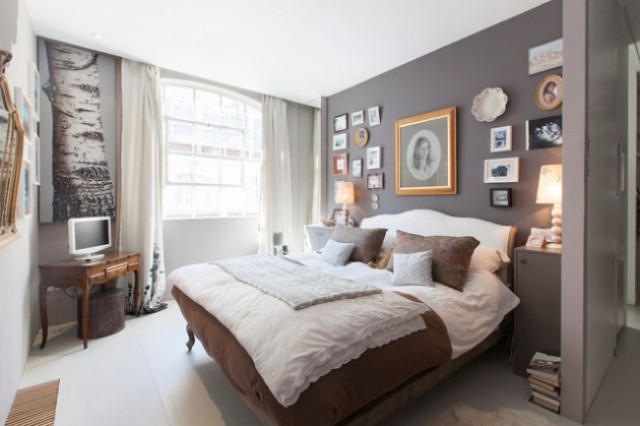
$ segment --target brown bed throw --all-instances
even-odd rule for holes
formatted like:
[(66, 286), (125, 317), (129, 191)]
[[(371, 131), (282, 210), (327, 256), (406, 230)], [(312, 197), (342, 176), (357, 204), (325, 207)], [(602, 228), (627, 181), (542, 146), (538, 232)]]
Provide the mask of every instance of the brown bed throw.
[(450, 361), (452, 350), (446, 327), (438, 315), (432, 310), (422, 314), (427, 328), (378, 348), (370, 349), (358, 358), (322, 377), (303, 392), (295, 404), (286, 408), (277, 402), (257, 371), (251, 358), (226, 327), (202, 307), (193, 301), (175, 286), (172, 292), (190, 328), (242, 396), (265, 414), (274, 424), (295, 426), (304, 425), (335, 425), (421, 372)]

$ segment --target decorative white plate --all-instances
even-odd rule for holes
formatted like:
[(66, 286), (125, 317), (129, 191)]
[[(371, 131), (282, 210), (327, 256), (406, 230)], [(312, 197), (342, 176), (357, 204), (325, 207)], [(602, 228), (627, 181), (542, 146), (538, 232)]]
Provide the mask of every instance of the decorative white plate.
[(497, 87), (492, 88), (486, 88), (474, 98), (471, 111), (476, 120), (490, 122), (494, 120), (505, 112), (507, 101), (508, 103), (508, 98), (501, 88)]

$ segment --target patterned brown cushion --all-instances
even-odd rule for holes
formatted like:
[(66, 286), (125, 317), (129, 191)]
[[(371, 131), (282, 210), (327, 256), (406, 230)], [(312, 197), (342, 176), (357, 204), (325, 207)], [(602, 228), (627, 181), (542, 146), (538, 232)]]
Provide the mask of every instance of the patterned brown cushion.
[(354, 249), (349, 260), (354, 261), (360, 261), (366, 263), (371, 261), (375, 261), (380, 250), (386, 233), (386, 229), (373, 229), (350, 227), (339, 225), (334, 229), (331, 239), (340, 242), (354, 244)]
[[(394, 249), (394, 253), (412, 253), (429, 250), (433, 250), (433, 267), (432, 272), (434, 280), (441, 283), (461, 291), (464, 285), (471, 258), (475, 248), (479, 245), (479, 241), (472, 237), (428, 236), (422, 236), (408, 233), (398, 230)], [(393, 257), (386, 269), (393, 270)]]

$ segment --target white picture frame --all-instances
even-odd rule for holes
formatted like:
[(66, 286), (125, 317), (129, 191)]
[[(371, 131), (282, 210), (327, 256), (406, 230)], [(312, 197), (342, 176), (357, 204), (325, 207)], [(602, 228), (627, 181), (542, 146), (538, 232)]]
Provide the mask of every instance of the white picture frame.
[(31, 157), (32, 165), (32, 181), (34, 185), (40, 185), (41, 161), (41, 149), (40, 137), (36, 134), (34, 134), (33, 139), (32, 159)]
[(367, 148), (367, 170), (373, 170), (381, 168), (381, 146), (371, 147)]
[(512, 150), (512, 127), (513, 126), (509, 125), (490, 129), (490, 152), (504, 152)]
[(363, 177), (363, 159), (359, 158), (361, 159), (354, 159), (352, 160), (351, 171), (353, 177)]
[(531, 75), (546, 71), (555, 68), (563, 66), (563, 39), (561, 38), (544, 44), (533, 47), (528, 50), (528, 74)]
[(490, 159), (485, 160), (484, 167), (484, 183), (508, 183), (519, 182), (519, 157), (508, 157), (510, 158)]
[(380, 114), (379, 110), (379, 106), (369, 107), (368, 111), (369, 125), (373, 126), (381, 124)]
[(360, 125), (365, 123), (364, 111), (363, 110), (359, 110), (351, 113), (351, 126), (353, 126)]
[(340, 133), (338, 134), (334, 134), (333, 137), (333, 151), (342, 150), (347, 148), (348, 140), (348, 134), (346, 133)]
[(35, 63), (30, 61), (29, 64), (29, 83), (28, 98), (32, 101), (33, 111), (33, 117), (36, 122), (40, 122), (40, 99), (41, 93), (39, 88), (40, 86), (40, 75), (37, 67)]

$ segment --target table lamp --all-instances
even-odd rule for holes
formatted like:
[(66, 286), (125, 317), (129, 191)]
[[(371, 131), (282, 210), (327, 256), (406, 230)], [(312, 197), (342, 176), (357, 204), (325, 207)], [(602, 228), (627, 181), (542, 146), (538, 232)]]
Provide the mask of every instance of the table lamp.
[(551, 213), (551, 230), (552, 236), (550, 242), (554, 244), (549, 246), (560, 247), (562, 231), (562, 164), (555, 164), (553, 165), (545, 165), (541, 166), (539, 182), (536, 203), (539, 204), (554, 204)]
[(342, 204), (343, 216), (343, 225), (347, 225), (349, 221), (349, 212), (347, 208), (347, 204), (354, 204), (354, 187), (353, 182), (341, 181), (336, 182), (335, 189), (335, 204)]

